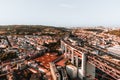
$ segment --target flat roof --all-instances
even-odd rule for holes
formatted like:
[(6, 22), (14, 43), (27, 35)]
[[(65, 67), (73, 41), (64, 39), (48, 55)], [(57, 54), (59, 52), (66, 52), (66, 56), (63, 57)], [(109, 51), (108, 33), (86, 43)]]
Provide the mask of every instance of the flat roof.
[(118, 45), (115, 46), (107, 48), (108, 51), (112, 53), (113, 53), (113, 56), (115, 54), (120, 56), (120, 46)]
[(35, 59), (34, 60), (41, 63), (47, 68), (49, 68), (50, 67), (49, 62), (51, 62), (57, 58), (59, 56), (56, 56), (56, 53), (46, 53), (46, 54), (42, 56)]

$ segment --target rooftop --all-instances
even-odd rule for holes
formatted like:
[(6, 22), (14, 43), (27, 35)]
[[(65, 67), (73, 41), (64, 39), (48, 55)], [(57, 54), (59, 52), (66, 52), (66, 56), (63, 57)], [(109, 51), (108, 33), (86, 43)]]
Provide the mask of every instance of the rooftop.
[(119, 45), (115, 45), (115, 46), (107, 48), (109, 52), (113, 53), (120, 56), (120, 46)]
[(43, 67), (49, 68), (50, 67), (49, 62), (51, 62), (57, 58), (56, 53), (46, 53), (46, 54), (40, 57), (35, 59), (38, 63), (39, 62), (43, 65), (45, 66)]

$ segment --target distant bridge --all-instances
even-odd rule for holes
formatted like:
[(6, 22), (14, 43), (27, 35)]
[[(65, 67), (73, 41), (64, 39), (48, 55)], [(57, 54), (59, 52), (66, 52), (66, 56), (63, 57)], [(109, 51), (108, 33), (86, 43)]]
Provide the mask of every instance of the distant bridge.
[[(73, 45), (68, 41), (64, 39), (62, 39), (61, 42), (61, 47), (62, 51), (65, 55), (65, 56), (70, 58), (71, 59), (71, 63), (76, 66), (78, 67), (78, 58), (80, 58), (82, 63), (81, 64), (81, 71), (80, 75), (81, 73), (81, 78), (84, 79), (87, 75), (88, 77), (88, 74), (93, 76), (93, 78), (95, 77), (95, 73), (92, 73), (90, 74), (86, 72), (92, 72), (92, 68), (91, 67), (91, 71), (87, 71), (88, 66), (97, 67), (99, 69), (112, 77), (117, 80), (118, 79), (120, 79), (120, 65), (114, 64), (116, 63), (110, 62), (110, 61), (103, 58), (98, 55), (94, 54), (90, 51), (86, 49), (85, 49), (82, 47), (77, 46)], [(103, 51), (102, 49), (98, 49), (96, 48), (100, 53), (100, 51), (104, 52)], [(96, 69), (93, 69), (93, 72), (95, 72), (94, 70)], [(67, 56), (68, 55), (70, 56)]]

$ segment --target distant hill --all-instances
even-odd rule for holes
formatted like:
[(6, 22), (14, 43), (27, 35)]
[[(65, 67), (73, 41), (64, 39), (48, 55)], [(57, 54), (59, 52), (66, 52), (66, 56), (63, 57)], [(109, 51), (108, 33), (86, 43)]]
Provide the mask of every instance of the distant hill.
[(120, 37), (120, 29), (116, 30), (112, 30), (105, 33), (107, 33), (118, 36)]
[(100, 33), (104, 31), (101, 29), (85, 29), (83, 30), (87, 31), (97, 32)]
[(66, 28), (60, 27), (49, 26), (39, 25), (9, 25), (5, 26), (0, 26), (0, 31), (4, 31), (5, 32), (6, 31), (5, 35), (6, 34), (10, 34), (8, 35), (13, 34), (23, 35), (26, 34), (27, 35), (38, 34), (38, 33), (42, 35), (44, 34), (45, 35), (49, 34), (50, 35), (58, 35), (56, 34), (60, 35), (67, 34), (69, 32)]

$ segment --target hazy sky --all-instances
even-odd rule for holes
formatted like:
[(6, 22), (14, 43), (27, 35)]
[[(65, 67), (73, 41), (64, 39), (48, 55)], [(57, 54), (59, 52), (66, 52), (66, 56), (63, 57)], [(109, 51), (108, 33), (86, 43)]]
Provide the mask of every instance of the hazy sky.
[(28, 24), (47, 25), (64, 26), (96, 26), (94, 25), (113, 26), (111, 25), (119, 26), (120, 24), (120, 0), (0, 0), (0, 23), (1, 25), (8, 24)]

